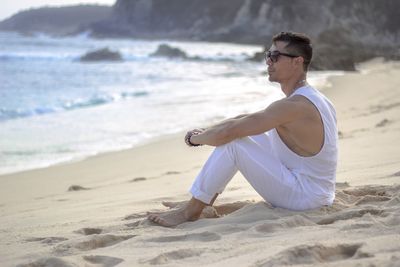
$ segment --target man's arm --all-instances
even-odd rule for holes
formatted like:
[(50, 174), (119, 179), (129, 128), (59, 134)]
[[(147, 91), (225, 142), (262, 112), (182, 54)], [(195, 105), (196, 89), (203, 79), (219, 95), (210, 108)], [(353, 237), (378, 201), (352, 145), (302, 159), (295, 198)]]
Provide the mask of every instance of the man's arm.
[(286, 123), (303, 118), (306, 114), (307, 107), (305, 107), (304, 102), (297, 99), (296, 97), (279, 100), (273, 103), (265, 109), (258, 112), (253, 113), (227, 120), (208, 128), (203, 132), (197, 135), (193, 135), (190, 140), (195, 144), (204, 144), (214, 146), (222, 145), (236, 139), (244, 137), (263, 133)]
[[(197, 128), (190, 131), (189, 130), (187, 134), (196, 133), (201, 133), (207, 130), (209, 128), (204, 128), (205, 127), (201, 128)], [(242, 118), (249, 115), (250, 114), (241, 114), (237, 116), (235, 116), (235, 117), (224, 120), (219, 123), (220, 124), (224, 123), (229, 120)]]

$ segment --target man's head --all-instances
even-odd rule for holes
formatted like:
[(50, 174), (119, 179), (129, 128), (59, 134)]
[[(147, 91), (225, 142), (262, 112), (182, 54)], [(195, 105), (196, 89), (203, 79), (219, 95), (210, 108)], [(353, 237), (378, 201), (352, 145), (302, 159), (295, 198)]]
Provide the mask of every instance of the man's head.
[[(283, 76), (290, 75), (294, 72), (307, 72), (312, 56), (312, 48), (310, 40), (306, 35), (298, 33), (288, 32), (281, 32), (273, 37), (272, 42), (272, 46), (266, 54), (266, 62), (268, 66), (268, 71), (270, 75), (270, 80), (279, 82), (286, 77)], [(279, 69), (284, 71), (280, 71), (279, 75), (276, 73)], [(273, 75), (278, 76), (282, 76), (283, 77), (272, 77)]]

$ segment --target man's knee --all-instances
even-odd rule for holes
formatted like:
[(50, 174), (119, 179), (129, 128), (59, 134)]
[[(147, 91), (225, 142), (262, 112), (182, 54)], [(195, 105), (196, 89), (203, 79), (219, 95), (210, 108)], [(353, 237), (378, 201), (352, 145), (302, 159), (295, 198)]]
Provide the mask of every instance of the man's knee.
[(248, 137), (244, 137), (236, 139), (235, 139), (225, 145), (231, 146), (229, 147), (243, 146), (247, 144), (252, 143), (252, 140)]
[(239, 143), (241, 139), (235, 139), (231, 141), (222, 145), (216, 147), (217, 150), (223, 150), (228, 149), (235, 146)]
[(245, 137), (241, 138), (235, 139), (223, 145), (217, 147), (217, 149), (218, 149), (222, 151), (227, 151), (230, 156), (234, 157), (234, 156), (237, 152), (242, 150), (244, 149), (248, 146), (251, 141), (249, 137)]

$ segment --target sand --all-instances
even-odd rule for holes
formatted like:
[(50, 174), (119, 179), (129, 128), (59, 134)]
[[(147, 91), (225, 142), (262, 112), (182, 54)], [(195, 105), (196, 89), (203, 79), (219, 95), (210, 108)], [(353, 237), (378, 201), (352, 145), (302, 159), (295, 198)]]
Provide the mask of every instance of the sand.
[(169, 201), (170, 206), (179, 205), (190, 196), (186, 191), (210, 152), (210, 147), (191, 148), (184, 146), (182, 134), (169, 136), (131, 150), (106, 154), (80, 161), (32, 171), (0, 176), (0, 266), (235, 266), (396, 266), (400, 266), (400, 151), (399, 147), (400, 127), (400, 63), (382, 61), (378, 59), (360, 66), (360, 71), (331, 78), (331, 86), (321, 89), (337, 107), (340, 133), (340, 150), (336, 196), (333, 206), (304, 212), (295, 212), (272, 207), (258, 196), (241, 175), (237, 175), (217, 201), (215, 209), (207, 209), (203, 217), (214, 217), (218, 213), (220, 218), (205, 218), (173, 228), (160, 227), (146, 220), (146, 211), (165, 210), (160, 201)]

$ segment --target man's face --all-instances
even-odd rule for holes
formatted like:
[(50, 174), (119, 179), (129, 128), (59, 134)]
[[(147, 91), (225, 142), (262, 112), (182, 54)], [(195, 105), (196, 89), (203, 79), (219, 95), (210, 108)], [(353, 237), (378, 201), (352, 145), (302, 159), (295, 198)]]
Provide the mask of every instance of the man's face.
[(266, 62), (268, 69), (269, 81), (281, 83), (289, 78), (293, 75), (294, 67), (293, 61), (295, 57), (289, 52), (284, 48), (287, 44), (286, 42), (278, 41), (274, 42), (268, 51), (271, 53), (271, 57), (266, 57)]

